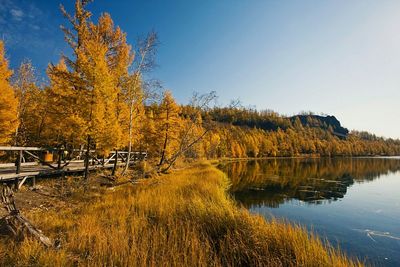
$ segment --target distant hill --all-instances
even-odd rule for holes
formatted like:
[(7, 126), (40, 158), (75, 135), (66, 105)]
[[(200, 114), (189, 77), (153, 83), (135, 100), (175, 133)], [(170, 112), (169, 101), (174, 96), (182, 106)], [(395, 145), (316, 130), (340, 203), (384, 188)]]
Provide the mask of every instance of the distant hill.
[(235, 108), (223, 107), (225, 108), (215, 108), (210, 111), (211, 118), (215, 121), (225, 123), (229, 123), (236, 126), (244, 126), (261, 129), (268, 131), (275, 131), (279, 129), (285, 130), (292, 128), (299, 130), (302, 127), (318, 128), (322, 130), (327, 131), (341, 138), (345, 138), (349, 135), (349, 130), (343, 127), (338, 119), (334, 116), (329, 116), (331, 115), (324, 116), (312, 114), (301, 114), (289, 117), (284, 116), (272, 111), (258, 111), (253, 109)]
[(311, 115), (299, 115), (293, 116), (289, 118), (292, 124), (294, 125), (297, 119), (299, 119), (303, 127), (304, 126), (315, 128), (320, 128), (326, 130), (328, 130), (335, 135), (342, 138), (346, 138), (349, 134), (349, 130), (346, 128), (342, 127), (340, 121), (334, 116), (325, 116), (315, 115), (309, 114)]
[(310, 113), (291, 116), (285, 116), (269, 110), (261, 111), (251, 109), (232, 107), (217, 107), (203, 111), (203, 121), (214, 122), (215, 126), (211, 135), (204, 141), (207, 158), (220, 157), (250, 157), (301, 156), (305, 155), (331, 157), (338, 156), (387, 156), (400, 155), (400, 140), (379, 137), (367, 132), (350, 131), (341, 125), (340, 121), (335, 116), (329, 115), (317, 115)]

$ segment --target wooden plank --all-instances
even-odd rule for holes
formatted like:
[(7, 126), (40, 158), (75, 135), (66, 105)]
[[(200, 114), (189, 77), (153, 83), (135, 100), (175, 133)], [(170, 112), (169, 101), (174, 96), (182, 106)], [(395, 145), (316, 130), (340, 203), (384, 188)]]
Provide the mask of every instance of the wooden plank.
[[(0, 146), (0, 151), (18, 151), (22, 150), (29, 151), (49, 151), (49, 149), (42, 148), (36, 147), (22, 147), (6, 146)], [(51, 148), (50, 150), (52, 150)]]
[(16, 173), (6, 174), (0, 174), (0, 181), (5, 181), (14, 180), (16, 178), (21, 178), (27, 176), (37, 176), (41, 173), (38, 171), (34, 171), (32, 172), (25, 172), (17, 174)]
[(112, 156), (105, 161), (104, 165), (108, 164), (115, 156), (116, 155), (115, 152)]
[[(0, 163), (0, 168), (13, 168), (15, 167), (15, 163), (2, 163), (1, 165)], [(22, 167), (27, 166), (36, 166), (39, 164), (36, 162), (23, 162), (25, 163), (21, 163), (21, 165)]]
[[(52, 175), (61, 174), (64, 172), (67, 173), (71, 173), (80, 172), (84, 171), (84, 166), (74, 166), (76, 167), (71, 167), (67, 168), (64, 170), (59, 170), (47, 169), (43, 170), (26, 172), (22, 172), (18, 174), (14, 173), (2, 174), (0, 174), (0, 181), (11, 181), (15, 179), (15, 178), (19, 178), (20, 179), (26, 176), (32, 177), (33, 176), (38, 176), (36, 177)], [(108, 164), (103, 166), (101, 165), (89, 166), (89, 170), (103, 169), (110, 169), (114, 167), (114, 164)], [(117, 166), (121, 166), (124, 164), (122, 163), (118, 163)]]

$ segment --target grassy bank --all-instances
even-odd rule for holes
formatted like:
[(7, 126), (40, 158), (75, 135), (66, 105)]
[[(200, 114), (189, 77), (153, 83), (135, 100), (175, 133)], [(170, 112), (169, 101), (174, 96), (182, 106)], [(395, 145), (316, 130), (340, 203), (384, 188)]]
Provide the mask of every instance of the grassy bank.
[(0, 238), (0, 266), (23, 266), (60, 266), (65, 265), (106, 266), (250, 266), (348, 266), (357, 265), (347, 259), (339, 252), (322, 244), (317, 238), (309, 235), (299, 227), (286, 225), (275, 222), (267, 222), (259, 216), (252, 215), (246, 210), (237, 207), (227, 194), (228, 181), (225, 175), (214, 167), (206, 163), (200, 163), (190, 168), (144, 181), (140, 184), (124, 186), (114, 190), (102, 190), (90, 193), (84, 200), (77, 192), (72, 195), (72, 204), (60, 210), (51, 209), (39, 212), (31, 211), (26, 215), (47, 234), (52, 237), (61, 239), (62, 245), (60, 250), (45, 249), (35, 241), (26, 240), (21, 243), (14, 243), (10, 240)]

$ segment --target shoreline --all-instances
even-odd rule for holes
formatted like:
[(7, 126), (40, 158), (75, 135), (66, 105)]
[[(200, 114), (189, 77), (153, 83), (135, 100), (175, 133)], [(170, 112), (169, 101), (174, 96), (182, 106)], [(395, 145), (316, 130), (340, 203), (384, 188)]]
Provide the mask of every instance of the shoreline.
[(26, 216), (52, 238), (58, 237), (63, 241), (60, 250), (48, 250), (40, 246), (36, 241), (27, 239), (21, 243), (17, 243), (0, 239), (0, 265), (23, 265), (28, 264), (61, 266), (66, 265), (83, 265), (94, 266), (101, 265), (138, 266), (159, 265), (168, 262), (172, 265), (221, 266), (241, 265), (252, 266), (317, 266), (363, 266), (357, 261), (352, 261), (341, 252), (322, 242), (318, 237), (299, 226), (276, 221), (269, 221), (238, 206), (228, 194), (228, 177), (209, 162), (196, 162), (186, 168), (145, 180), (139, 180), (137, 184), (119, 187), (111, 190), (103, 189), (94, 190), (83, 197), (76, 192), (72, 193), (69, 207), (26, 212)]
[(228, 158), (210, 159), (206, 160), (212, 163), (217, 162), (225, 162), (244, 161), (261, 160), (282, 159), (338, 159), (347, 158), (345, 159), (352, 158), (356, 159), (361, 158), (369, 158), (396, 159), (400, 159), (400, 155), (392, 156), (380, 156), (377, 155), (373, 156), (335, 156), (331, 157), (325, 156), (291, 156), (283, 157), (285, 156), (273, 157), (257, 157), (235, 158)]

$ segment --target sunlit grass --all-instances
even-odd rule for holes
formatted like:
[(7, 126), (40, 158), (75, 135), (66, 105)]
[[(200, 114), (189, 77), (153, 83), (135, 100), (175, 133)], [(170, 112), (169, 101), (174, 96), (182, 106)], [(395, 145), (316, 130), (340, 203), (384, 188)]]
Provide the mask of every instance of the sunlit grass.
[[(143, 181), (139, 184), (123, 186), (115, 190), (103, 190), (99, 197), (84, 199), (77, 204), (58, 211), (32, 212), (26, 215), (47, 234), (62, 241), (62, 246), (60, 250), (45, 249), (35, 241), (29, 240), (15, 244), (9, 240), (0, 240), (0, 265), (37, 266), (55, 266), (72, 265), (95, 266), (320, 266), (352, 266), (361, 264), (349, 260), (341, 253), (323, 243), (300, 227), (276, 222), (266, 222), (262, 217), (250, 214), (247, 210), (237, 207), (227, 194), (229, 182), (224, 174), (207, 163), (200, 163), (193, 167)], [(74, 195), (74, 202), (78, 201), (80, 196)]]

